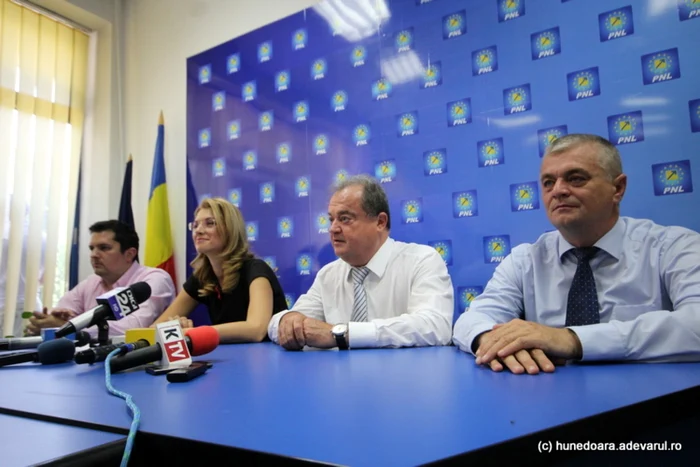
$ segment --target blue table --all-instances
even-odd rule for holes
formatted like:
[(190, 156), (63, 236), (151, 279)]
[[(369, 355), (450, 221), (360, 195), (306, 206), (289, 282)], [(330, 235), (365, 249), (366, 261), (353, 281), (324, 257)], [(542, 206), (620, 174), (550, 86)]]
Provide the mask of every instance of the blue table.
[(0, 414), (0, 434), (2, 441), (2, 452), (0, 456), (0, 464), (4, 467), (23, 467), (35, 464), (41, 464), (62, 459), (77, 453), (103, 448), (109, 445), (116, 444), (118, 449), (123, 449), (124, 436), (116, 434), (18, 417)]
[[(134, 371), (112, 376), (114, 387), (133, 395), (142, 412), (142, 433), (183, 439), (294, 458), (354, 466), (372, 465), (397, 466), (419, 465), (493, 448), (544, 432), (549, 436), (560, 427), (675, 393), (700, 390), (700, 364), (636, 364), (574, 365), (558, 368), (556, 373), (531, 376), (497, 373), (475, 366), (473, 357), (453, 347), (336, 351), (288, 352), (270, 343), (221, 346), (205, 357), (215, 365), (202, 377), (187, 383), (168, 383), (165, 377)], [(109, 395), (104, 388), (104, 365), (87, 366), (69, 363), (51, 366), (23, 365), (0, 368), (0, 411), (37, 414), (52, 421), (126, 433), (132, 420), (122, 400)], [(528, 442), (529, 449), (537, 449), (535, 437)]]

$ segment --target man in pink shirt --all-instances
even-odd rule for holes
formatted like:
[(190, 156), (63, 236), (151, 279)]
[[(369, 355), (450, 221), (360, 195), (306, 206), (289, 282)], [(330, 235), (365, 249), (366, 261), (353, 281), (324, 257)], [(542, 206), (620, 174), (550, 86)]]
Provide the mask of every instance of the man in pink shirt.
[[(60, 327), (68, 320), (91, 309), (97, 305), (96, 298), (101, 295), (117, 287), (127, 287), (138, 282), (147, 282), (151, 289), (150, 298), (139, 305), (139, 309), (118, 321), (108, 320), (110, 337), (124, 334), (127, 329), (149, 327), (171, 303), (175, 296), (175, 288), (170, 275), (163, 270), (140, 265), (137, 259), (139, 243), (138, 235), (133, 228), (122, 222), (114, 220), (96, 222), (90, 227), (91, 237), (89, 245), (91, 263), (94, 273), (65, 294), (51, 312), (35, 312), (25, 332), (29, 335), (38, 335), (42, 328)], [(97, 334), (97, 325), (86, 329), (94, 338)]]

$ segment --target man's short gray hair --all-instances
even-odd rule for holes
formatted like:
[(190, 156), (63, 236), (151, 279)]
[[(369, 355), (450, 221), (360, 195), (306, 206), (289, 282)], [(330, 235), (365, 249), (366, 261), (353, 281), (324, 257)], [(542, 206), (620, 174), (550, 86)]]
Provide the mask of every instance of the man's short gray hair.
[(391, 225), (388, 199), (383, 188), (377, 179), (366, 174), (361, 174), (348, 177), (334, 185), (334, 194), (351, 186), (361, 186), (363, 189), (361, 200), (361, 207), (369, 217), (376, 217), (383, 212), (387, 214), (387, 230), (390, 230)]
[(622, 165), (620, 155), (618, 149), (611, 143), (607, 140), (597, 135), (589, 134), (569, 134), (556, 139), (547, 149), (545, 156), (554, 153), (559, 153), (579, 145), (590, 143), (595, 144), (599, 148), (598, 155), (598, 161), (599, 165), (612, 181), (622, 173)]

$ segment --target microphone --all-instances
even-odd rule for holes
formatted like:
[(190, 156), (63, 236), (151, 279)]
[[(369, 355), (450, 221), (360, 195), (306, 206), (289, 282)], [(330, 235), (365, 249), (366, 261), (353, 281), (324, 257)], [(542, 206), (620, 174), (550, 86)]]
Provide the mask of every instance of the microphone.
[[(111, 372), (115, 373), (157, 361), (161, 360), (163, 356), (163, 349), (160, 344), (155, 344), (148, 347), (133, 351), (122, 356), (111, 359), (110, 364)], [(184, 339), (191, 354), (195, 356), (207, 354), (216, 348), (219, 343), (219, 334), (212, 326), (201, 326), (200, 327), (188, 329)]]
[(55, 334), (56, 338), (65, 336), (96, 324), (103, 320), (119, 320), (139, 309), (139, 304), (150, 298), (151, 292), (150, 286), (145, 282), (138, 282), (126, 288), (117, 288), (96, 298), (99, 305), (79, 315), (65, 323), (62, 327), (57, 330)]
[(75, 351), (75, 344), (67, 339), (61, 338), (42, 343), (37, 347), (37, 351), (31, 352), (23, 352), (0, 356), (0, 367), (8, 365), (30, 362), (39, 362), (42, 364), (55, 364), (64, 362), (73, 359)]
[[(23, 350), (36, 348), (45, 341), (41, 336), (32, 336), (34, 337), (6, 338), (0, 339), (0, 351), (9, 350)], [(86, 331), (81, 331), (76, 334), (75, 344), (77, 347), (87, 345), (90, 341), (90, 336)]]
[(77, 364), (92, 364), (104, 361), (111, 352), (117, 349), (121, 349), (120, 355), (136, 350), (148, 347), (150, 344), (148, 340), (141, 339), (133, 343), (119, 344), (95, 347), (76, 353), (74, 359)]

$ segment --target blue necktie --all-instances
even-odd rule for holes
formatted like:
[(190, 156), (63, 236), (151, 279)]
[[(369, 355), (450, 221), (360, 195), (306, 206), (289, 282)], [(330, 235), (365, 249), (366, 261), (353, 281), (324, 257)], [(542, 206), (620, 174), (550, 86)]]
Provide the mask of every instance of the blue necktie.
[(586, 248), (579, 248), (572, 250), (578, 261), (578, 265), (572, 282), (568, 297), (567, 306), (566, 322), (565, 326), (578, 326), (596, 324), (600, 322), (599, 306), (594, 277), (589, 262), (589, 260), (600, 250), (596, 247), (588, 247)]

